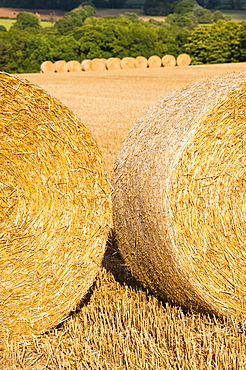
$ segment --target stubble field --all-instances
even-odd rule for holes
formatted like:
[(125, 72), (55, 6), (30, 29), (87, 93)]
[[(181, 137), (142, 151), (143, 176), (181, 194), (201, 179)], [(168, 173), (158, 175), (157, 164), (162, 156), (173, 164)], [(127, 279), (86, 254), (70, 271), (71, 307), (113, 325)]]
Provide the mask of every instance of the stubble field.
[[(246, 339), (244, 323), (229, 319), (221, 320), (202, 314), (184, 312), (178, 307), (172, 307), (156, 298), (137, 284), (127, 271), (111, 238), (100, 273), (92, 290), (77, 312), (58, 328), (30, 342), (14, 343), (10, 341), (3, 344), (0, 361), (0, 369), (41, 369), (120, 370), (169, 370), (173, 369), (192, 370), (204, 369), (239, 370), (246, 368)], [(211, 76), (246, 70), (246, 63), (232, 64), (109, 71), (54, 74), (26, 74), (20, 76), (40, 86), (64, 103), (76, 113), (90, 130), (102, 151), (110, 180), (116, 156), (128, 132), (143, 113), (165, 95), (189, 82)]]

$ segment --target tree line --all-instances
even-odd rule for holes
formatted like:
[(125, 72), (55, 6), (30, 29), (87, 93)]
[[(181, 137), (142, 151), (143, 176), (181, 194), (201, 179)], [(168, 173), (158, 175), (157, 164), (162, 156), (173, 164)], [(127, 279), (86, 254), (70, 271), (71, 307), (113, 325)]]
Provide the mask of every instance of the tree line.
[(176, 57), (183, 53), (189, 53), (193, 64), (240, 62), (246, 60), (246, 24), (232, 21), (219, 16), (205, 24), (200, 24), (197, 16), (190, 12), (177, 15), (171, 13), (165, 22), (161, 22), (151, 19), (147, 22), (140, 19), (133, 13), (113, 17), (95, 18), (95, 8), (89, 4), (84, 5), (74, 9), (67, 13), (51, 27), (41, 28), (38, 16), (27, 12), (19, 13), (14, 24), (9, 31), (0, 26), (0, 69), (10, 73), (22, 73), (39, 72), (41, 63), (47, 60), (54, 62), (61, 59), (66, 61), (73, 60), (81, 61), (85, 59), (118, 57), (123, 58), (129, 56), (136, 57), (140, 55), (148, 58), (152, 55), (162, 56), (170, 54)]

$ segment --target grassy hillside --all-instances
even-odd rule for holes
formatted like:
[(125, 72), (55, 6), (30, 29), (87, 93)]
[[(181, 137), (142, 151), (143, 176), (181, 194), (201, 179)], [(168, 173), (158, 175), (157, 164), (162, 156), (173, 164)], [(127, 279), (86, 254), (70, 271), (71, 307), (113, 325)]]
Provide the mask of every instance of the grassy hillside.
[[(13, 18), (0, 18), (0, 25), (2, 25), (8, 30), (9, 30), (11, 26), (15, 23), (15, 19)], [(43, 21), (40, 21), (41, 26), (44, 27), (50, 27), (52, 26), (51, 22), (47, 21), (43, 20), (45, 21), (41, 20)]]

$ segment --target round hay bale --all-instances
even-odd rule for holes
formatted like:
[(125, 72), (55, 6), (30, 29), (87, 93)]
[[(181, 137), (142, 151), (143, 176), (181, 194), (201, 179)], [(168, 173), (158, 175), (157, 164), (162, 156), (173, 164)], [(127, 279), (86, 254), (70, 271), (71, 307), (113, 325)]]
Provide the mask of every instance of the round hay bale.
[(191, 62), (191, 59), (189, 55), (187, 54), (180, 54), (177, 58), (177, 65), (180, 66), (189, 66)]
[(138, 58), (137, 56), (134, 62), (135, 68), (147, 68), (148, 64), (147, 58), (146, 58), (142, 56), (138, 56)]
[(42, 63), (40, 67), (40, 71), (43, 73), (54, 73), (55, 71), (54, 63), (50, 61), (46, 61)]
[(246, 73), (219, 76), (206, 80), (201, 80), (185, 86), (163, 98), (141, 118), (130, 132), (118, 156), (114, 173), (113, 218), (116, 237), (120, 252), (133, 274), (147, 287), (161, 297), (184, 307), (222, 315), (246, 316), (246, 224), (245, 177), (246, 159), (245, 151), (246, 135), (245, 111), (246, 107)]
[(170, 55), (166, 55), (162, 57), (161, 61), (163, 66), (166, 67), (175, 67), (176, 65), (176, 58), (174, 56)]
[(23, 79), (0, 72), (1, 89), (0, 122), (1, 127), (0, 134), (1, 145), (0, 152), (1, 189), (0, 206), (0, 322), (0, 338), (28, 338), (42, 333), (64, 320), (86, 294), (91, 286), (99, 269), (104, 253), (111, 215), (109, 186), (104, 172), (101, 154), (89, 131), (72, 112), (57, 100), (40, 88)]
[(63, 60), (58, 60), (60, 61), (56, 61), (54, 64), (55, 70), (55, 72), (62, 73), (67, 72), (68, 70), (68, 66), (67, 62)]
[(135, 68), (135, 58), (131, 57), (125, 57), (121, 60), (120, 64), (122, 69), (131, 69)]
[(81, 63), (79, 63), (79, 62), (75, 60), (72, 60), (67, 63), (68, 72), (81, 72), (82, 70)]
[(102, 58), (100, 59), (101, 58), (96, 58), (91, 61), (91, 70), (95, 71), (99, 71), (106, 70), (106, 59)]
[(161, 67), (162, 63), (161, 58), (159, 56), (155, 55), (154, 55), (148, 58), (148, 67), (151, 68), (157, 68)]
[(118, 58), (112, 57), (107, 60), (106, 61), (106, 68), (109, 70), (116, 70), (121, 69), (121, 60)]
[(81, 64), (82, 70), (83, 71), (90, 71), (91, 69), (91, 60), (85, 59), (87, 60), (83, 60)]

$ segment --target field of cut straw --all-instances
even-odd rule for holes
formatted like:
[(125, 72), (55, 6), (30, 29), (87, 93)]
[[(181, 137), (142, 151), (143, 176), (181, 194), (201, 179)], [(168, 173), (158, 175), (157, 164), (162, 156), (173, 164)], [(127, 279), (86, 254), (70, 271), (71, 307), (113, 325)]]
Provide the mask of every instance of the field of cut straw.
[[(94, 285), (76, 312), (61, 325), (48, 333), (28, 341), (13, 342), (7, 338), (5, 342), (0, 344), (0, 369), (53, 370), (57, 369), (74, 370), (196, 370), (242, 370), (246, 368), (246, 327), (244, 322), (230, 318), (222, 319), (194, 312), (184, 312), (178, 307), (172, 306), (159, 300), (141, 287), (131, 276), (120, 257), (111, 236), (101, 270)], [(69, 107), (74, 113), (78, 115), (89, 129), (101, 148), (109, 178), (111, 177), (116, 156), (128, 132), (143, 113), (168, 93), (187, 83), (206, 77), (246, 70), (246, 63), (234, 64), (144, 69), (92, 71), (85, 72), (42, 74), (27, 74), (21, 76), (45, 89)]]

